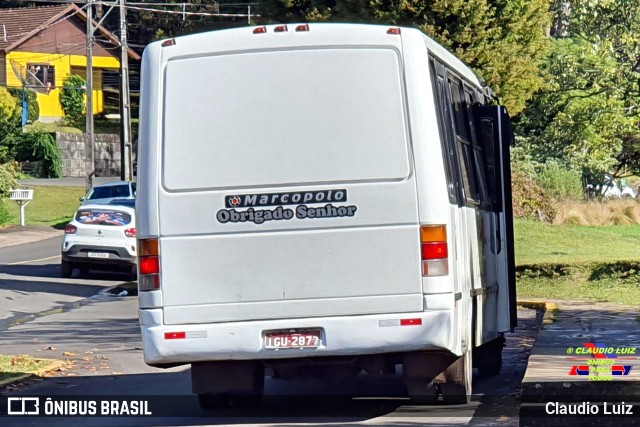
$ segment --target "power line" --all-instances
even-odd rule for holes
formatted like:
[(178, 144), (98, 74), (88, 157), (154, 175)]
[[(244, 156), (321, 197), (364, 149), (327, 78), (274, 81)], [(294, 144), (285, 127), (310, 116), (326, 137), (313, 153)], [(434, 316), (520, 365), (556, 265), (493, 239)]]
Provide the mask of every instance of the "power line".
[(126, 5), (127, 9), (142, 11), (147, 11), (156, 13), (177, 14), (185, 16), (198, 16), (221, 17), (243, 17), (258, 16), (260, 15), (240, 14), (214, 13), (206, 12), (198, 12), (176, 11), (165, 10), (150, 8), (145, 8)]

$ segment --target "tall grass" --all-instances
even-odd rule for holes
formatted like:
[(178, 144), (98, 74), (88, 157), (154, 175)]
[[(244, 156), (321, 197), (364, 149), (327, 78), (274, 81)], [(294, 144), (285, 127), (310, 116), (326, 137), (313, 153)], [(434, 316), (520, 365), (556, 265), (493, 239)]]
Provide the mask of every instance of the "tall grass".
[(573, 225), (594, 226), (617, 225), (627, 225), (640, 224), (640, 203), (632, 199), (616, 199), (607, 201), (577, 202), (568, 202), (557, 204), (556, 209), (556, 214), (552, 222), (555, 225)]

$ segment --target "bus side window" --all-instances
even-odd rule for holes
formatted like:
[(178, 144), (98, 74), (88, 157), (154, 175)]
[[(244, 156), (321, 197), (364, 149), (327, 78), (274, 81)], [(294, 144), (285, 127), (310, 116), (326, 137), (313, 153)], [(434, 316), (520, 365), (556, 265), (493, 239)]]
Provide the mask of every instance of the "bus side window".
[(473, 143), (472, 143), (469, 114), (467, 103), (463, 95), (462, 82), (450, 75), (449, 78), (449, 87), (454, 110), (454, 117), (456, 132), (456, 137), (460, 168), (462, 176), (462, 182), (467, 202), (474, 204), (480, 204), (481, 198), (477, 176), (477, 172), (474, 163)]
[(455, 147), (455, 138), (453, 135), (453, 125), (451, 121), (451, 106), (447, 94), (444, 66), (431, 57), (430, 60), (430, 70), (433, 83), (434, 96), (442, 146), (443, 158), (447, 179), (448, 194), (450, 202), (457, 205), (462, 202), (460, 194), (460, 186)]
[(487, 163), (487, 161), (482, 143), (478, 139), (475, 127), (472, 106), (474, 105), (473, 94), (469, 88), (465, 88), (465, 97), (468, 115), (470, 124), (473, 149), (474, 169), (478, 191), (482, 205), (487, 209), (493, 209), (493, 204), (489, 189)]
[(493, 119), (478, 113), (483, 107), (482, 105), (474, 106), (474, 114), (475, 122), (477, 127), (476, 132), (478, 145), (481, 146), (485, 159), (488, 193), (493, 210), (496, 212), (502, 211), (502, 190), (498, 184), (500, 176), (498, 156), (501, 154), (497, 150), (497, 130)]

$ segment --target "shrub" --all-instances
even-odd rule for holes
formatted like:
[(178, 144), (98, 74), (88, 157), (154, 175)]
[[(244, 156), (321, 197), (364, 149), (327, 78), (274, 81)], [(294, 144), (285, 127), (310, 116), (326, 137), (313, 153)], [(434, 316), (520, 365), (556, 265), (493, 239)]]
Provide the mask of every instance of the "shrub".
[(49, 178), (62, 176), (62, 157), (59, 149), (52, 135), (44, 132), (35, 131), (29, 132), (22, 135), (17, 145), (16, 161), (43, 161), (43, 176)]
[[(37, 99), (37, 93), (30, 89), (24, 89), (27, 103), (27, 121), (33, 123), (39, 119), (39, 105)], [(17, 88), (12, 88), (8, 90), (14, 97), (16, 100), (15, 118), (21, 123), (22, 111), (22, 103), (23, 89)]]
[(17, 183), (16, 179), (17, 173), (17, 165), (12, 163), (6, 163), (1, 165), (0, 166), (0, 199), (9, 196), (9, 190), (17, 188)]
[(546, 194), (545, 190), (538, 185), (526, 172), (517, 169), (512, 171), (512, 195), (513, 213), (516, 218), (528, 218), (537, 219), (541, 221), (549, 222), (553, 220), (556, 213), (555, 208), (551, 200)]
[(582, 182), (582, 176), (581, 172), (569, 169), (561, 165), (555, 161), (551, 161), (539, 166), (535, 179), (536, 183), (545, 190), (547, 195), (559, 201), (566, 200), (582, 200), (584, 194)]
[(79, 127), (85, 126), (85, 91), (86, 83), (84, 79), (77, 75), (71, 75), (64, 80), (62, 90), (60, 94), (60, 100), (65, 116), (66, 121), (72, 126)]
[(12, 223), (15, 219), (14, 215), (12, 214), (11, 213), (5, 203), (5, 201), (0, 199), (0, 226), (6, 225)]

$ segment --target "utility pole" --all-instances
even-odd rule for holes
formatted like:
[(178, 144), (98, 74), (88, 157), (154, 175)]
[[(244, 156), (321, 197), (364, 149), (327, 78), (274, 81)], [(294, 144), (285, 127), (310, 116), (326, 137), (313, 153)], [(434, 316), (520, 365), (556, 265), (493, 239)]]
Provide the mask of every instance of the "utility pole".
[(93, 179), (95, 172), (95, 143), (93, 109), (93, 44), (94, 40), (93, 17), (93, 0), (87, 0), (87, 7), (86, 11), (87, 19), (86, 23), (87, 43), (86, 87), (87, 100), (86, 111), (86, 136), (89, 147), (89, 156), (88, 167), (85, 168), (86, 174), (86, 186), (87, 192), (93, 185)]
[(127, 34), (126, 7), (125, 0), (119, 0), (120, 12), (120, 41), (121, 47), (120, 70), (120, 107), (121, 129), (121, 179), (127, 181), (132, 180), (132, 157), (131, 124), (131, 115), (129, 77)]

